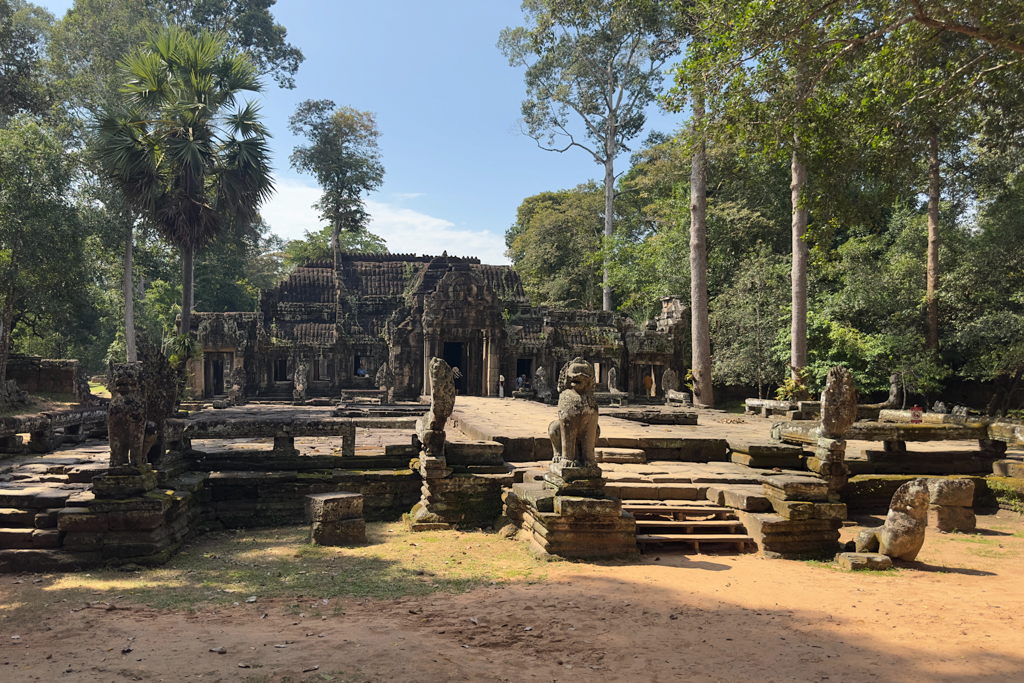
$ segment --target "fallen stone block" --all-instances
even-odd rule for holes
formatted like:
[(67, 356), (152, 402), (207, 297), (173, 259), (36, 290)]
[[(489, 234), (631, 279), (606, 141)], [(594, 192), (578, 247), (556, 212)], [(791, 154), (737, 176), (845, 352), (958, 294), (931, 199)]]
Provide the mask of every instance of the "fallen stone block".
[(835, 561), (837, 565), (844, 569), (853, 570), (887, 570), (892, 568), (892, 561), (890, 557), (876, 553), (866, 553), (844, 552), (836, 555)]
[(310, 537), (310, 543), (315, 545), (332, 546), (341, 546), (365, 543), (366, 539), (365, 521), (360, 518), (328, 522), (315, 522), (311, 524)]
[(969, 507), (940, 505), (931, 505), (928, 511), (928, 526), (947, 532), (957, 531), (962, 532), (973, 532), (977, 527), (976, 513)]

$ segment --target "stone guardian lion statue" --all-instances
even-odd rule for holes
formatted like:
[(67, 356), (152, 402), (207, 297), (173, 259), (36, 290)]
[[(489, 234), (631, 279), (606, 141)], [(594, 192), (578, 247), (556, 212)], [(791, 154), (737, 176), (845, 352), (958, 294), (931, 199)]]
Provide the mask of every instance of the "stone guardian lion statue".
[(110, 450), (110, 467), (133, 466), (143, 470), (147, 465), (147, 455), (145, 449), (147, 418), (147, 405), (142, 395), (143, 383), (143, 371), (140, 365), (134, 363), (110, 365), (111, 380), (113, 397), (108, 408), (107, 419)]
[(549, 434), (553, 450), (553, 462), (564, 467), (597, 467), (595, 452), (596, 442), (600, 432), (598, 424), (598, 406), (595, 394), (596, 379), (593, 365), (582, 358), (577, 357), (564, 366), (559, 377), (558, 387), (561, 391), (558, 402), (558, 418), (549, 425)]

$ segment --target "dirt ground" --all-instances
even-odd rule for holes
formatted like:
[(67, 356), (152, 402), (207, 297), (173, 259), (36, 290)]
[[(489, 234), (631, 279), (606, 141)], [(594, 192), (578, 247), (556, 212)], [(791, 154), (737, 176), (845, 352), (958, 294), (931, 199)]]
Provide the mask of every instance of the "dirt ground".
[[(1024, 519), (1005, 512), (979, 519), (982, 532), (972, 535), (930, 533), (918, 561), (884, 573), (845, 572), (823, 563), (764, 560), (752, 554), (691, 554), (666, 548), (649, 550), (638, 563), (541, 562), (528, 554), (524, 543), (491, 533), (442, 532), (412, 535), (400, 524), (369, 524), (369, 544), (357, 549), (322, 549), (305, 545), (300, 527), (206, 534), (163, 568), (130, 572), (0, 577), (0, 681), (239, 681), (243, 682), (396, 681), (767, 681), (1010, 683), (1024, 680)], [(847, 527), (844, 541), (859, 529)]]

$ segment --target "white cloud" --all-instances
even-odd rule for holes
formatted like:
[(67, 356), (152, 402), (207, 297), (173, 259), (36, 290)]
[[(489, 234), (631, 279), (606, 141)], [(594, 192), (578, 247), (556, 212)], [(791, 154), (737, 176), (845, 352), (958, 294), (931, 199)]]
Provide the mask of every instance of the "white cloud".
[(414, 199), (425, 196), (425, 193), (415, 192), (409, 193), (392, 193), (392, 196), (399, 200), (404, 201)]
[(320, 188), (307, 186), (294, 180), (279, 180), (275, 182), (276, 192), (269, 202), (261, 208), (261, 215), (276, 234), (285, 239), (302, 239), (306, 231), (315, 232), (323, 225), (316, 210), (312, 206), (321, 196)]
[[(509, 264), (504, 255), (505, 245), (502, 237), (484, 230), (475, 231), (457, 227), (450, 221), (413, 210), (378, 201), (368, 200), (366, 204), (371, 217), (369, 228), (372, 232), (384, 238), (391, 252), (437, 255), (445, 251), (454, 256), (477, 256), (485, 264)], [(301, 239), (305, 232), (318, 230), (322, 224), (312, 204), (320, 197), (320, 189), (292, 180), (277, 181), (277, 193), (260, 212), (276, 234), (286, 239)], [(420, 193), (409, 193), (409, 198)]]

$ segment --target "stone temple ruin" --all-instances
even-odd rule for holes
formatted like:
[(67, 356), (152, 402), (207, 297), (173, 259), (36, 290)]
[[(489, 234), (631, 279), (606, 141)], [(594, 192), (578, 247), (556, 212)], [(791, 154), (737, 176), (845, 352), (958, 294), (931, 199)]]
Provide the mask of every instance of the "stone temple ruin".
[[(200, 529), (307, 523), (313, 543), (354, 544), (367, 538), (365, 522), (404, 520), (413, 531), (491, 528), (525, 541), (537, 555), (584, 559), (634, 556), (644, 548), (663, 544), (759, 552), (769, 558), (833, 557), (849, 567), (885, 568), (892, 558), (913, 560), (931, 532), (973, 531), (977, 514), (1008, 505), (1000, 492), (1024, 488), (1024, 422), (925, 412), (922, 422), (888, 404), (860, 404), (850, 373), (842, 367), (830, 370), (821, 401), (804, 401), (773, 422), (684, 407), (679, 384), (689, 353), (678, 300), (669, 298), (659, 319), (640, 326), (613, 314), (531, 308), (513, 270), (480, 265), (476, 259), (346, 256), (337, 271), (323, 263), (300, 268), (276, 289), (262, 293), (258, 313), (197, 314), (196, 333), (207, 353), (194, 365), (193, 390), (205, 398), (176, 406), (176, 374), (157, 347), (141, 345), (141, 364), (111, 369), (112, 400), (64, 411), (1, 419), (0, 571), (52, 570), (164, 562)], [(887, 514), (886, 522), (842, 548), (839, 532), (850, 513)], [(513, 378), (520, 369), (532, 382), (497, 400), (497, 377)], [(956, 441), (959, 450), (916, 450), (910, 443)], [(658, 396), (643, 395), (643, 376), (654, 372)]]
[(508, 378), (504, 389), (510, 394), (517, 378), (525, 375), (532, 386), (535, 374), (556, 379), (563, 364), (580, 355), (595, 365), (598, 390), (627, 392), (643, 386), (642, 376), (652, 373), (660, 396), (663, 374), (675, 377), (689, 364), (689, 313), (676, 297), (665, 298), (662, 316), (640, 329), (624, 316), (607, 312), (550, 309), (531, 306), (517, 273), (510, 267), (484, 265), (474, 257), (342, 254), (337, 270), (332, 262), (311, 262), (297, 269), (275, 289), (261, 290), (257, 313), (194, 313), (192, 328), (205, 354), (192, 367), (192, 391), (197, 398), (227, 397), (234, 376), (244, 377), (241, 388), (248, 398), (289, 400), (303, 398), (372, 396), (411, 399), (430, 395), (430, 358), (441, 358), (462, 374), (454, 383), (460, 396), (498, 396), (500, 376)]

